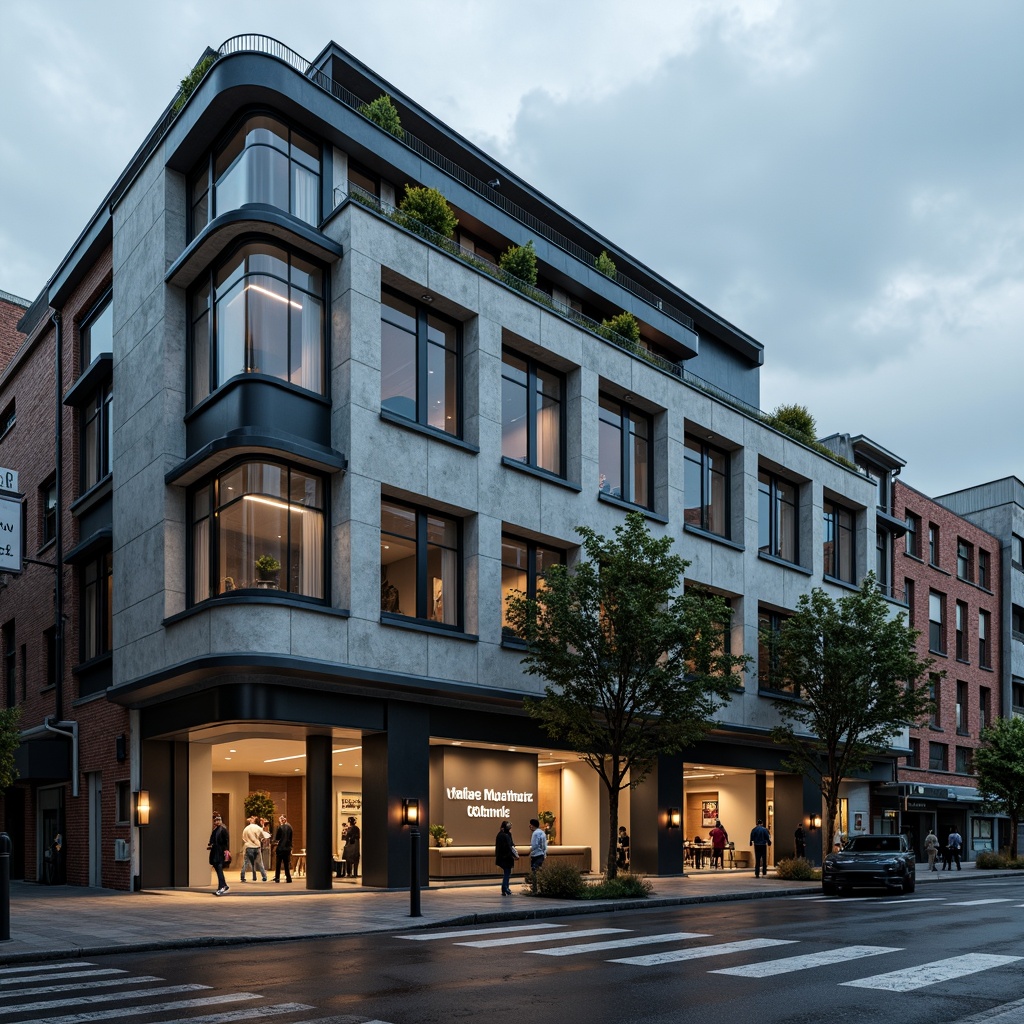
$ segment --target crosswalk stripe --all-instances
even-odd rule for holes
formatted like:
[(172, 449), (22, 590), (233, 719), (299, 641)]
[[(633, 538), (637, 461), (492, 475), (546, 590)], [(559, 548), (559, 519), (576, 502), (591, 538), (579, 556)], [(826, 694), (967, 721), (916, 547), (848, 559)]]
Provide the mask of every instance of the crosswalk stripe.
[(1019, 956), (1003, 956), (987, 954), (967, 954), (901, 970), (841, 983), (845, 986), (896, 992), (905, 992), (961, 977), (1021, 960)]
[(555, 941), (565, 937), (585, 937), (625, 932), (630, 930), (618, 928), (596, 928), (567, 932), (543, 934), (520, 935), (503, 938), (465, 942), (458, 942), (454, 945), (476, 948), (490, 948), (541, 941)]
[(0, 1016), (80, 1005), (90, 1005), (128, 999), (139, 999), (204, 990), (209, 990), (210, 986), (199, 984), (183, 984), (134, 992), (112, 992), (62, 999), (45, 1000), (32, 1003), (24, 1003), (0, 1010)]
[(639, 966), (650, 966), (728, 954), (794, 943), (798, 940), (766, 939), (745, 940), (710, 946), (701, 946), (640, 956), (610, 960), (608, 962)]
[(921, 902), (933, 902), (937, 901), (942, 902), (946, 901), (944, 897), (913, 897), (911, 898), (903, 897), (892, 900), (881, 900), (878, 905), (894, 905), (907, 904)]
[(455, 931), (427, 933), (405, 934), (393, 936), (395, 938), (412, 941), (433, 941), (473, 935), (482, 935), (499, 933), (506, 934), (510, 932), (543, 930), (552, 929), (564, 929), (568, 926), (562, 924), (536, 923), (523, 925), (477, 928)]
[(576, 944), (545, 949), (527, 950), (527, 953), (556, 957), (617, 948), (630, 947), (660, 943), (708, 937), (706, 933), (676, 932), (642, 936), (633, 936), (612, 940), (597, 942)]
[(744, 977), (761, 978), (822, 966), (826, 966), (885, 953), (900, 952), (901, 948), (856, 945), (804, 955), (710, 971), (710, 973)]
[[(219, 1005), (234, 1002), (261, 999), (256, 993), (242, 992), (205, 997), (200, 999), (180, 1000), (156, 1005), (150, 1004), (139, 1007), (120, 1008), (40, 1018), (22, 1022), (20, 1024), (87, 1024), (92, 1021), (107, 1020), (125, 1017), (153, 1014), (205, 1006)], [(259, 1006), (259, 1016), (265, 1015), (267, 1007)], [(253, 1016), (254, 1012), (251, 1008), (248, 1012), (249, 1017)], [(194, 1020), (188, 1024), (199, 1024)]]
[(62, 971), (68, 968), (72, 968), (91, 967), (96, 965), (90, 962), (70, 962), (66, 963), (50, 964), (0, 968), (0, 975), (7, 975), (22, 974), (41, 971)]
[[(256, 1017), (260, 1018), (313, 1010), (311, 1005), (299, 1003), (285, 1003), (268, 1006), (261, 1006), (256, 1014), (252, 1009), (237, 1010), (191, 1018), (183, 1022), (179, 1020), (174, 1024), (230, 1024), (237, 1021), (251, 1021)], [(35, 1024), (35, 1022), (24, 1022), (24, 1024)], [(308, 1024), (316, 1024), (315, 1021)]]
[[(82, 971), (70, 971), (61, 975), (62, 979), (118, 975), (126, 975), (127, 971), (119, 969), (107, 968)], [(0, 987), (19, 985), (39, 981), (47, 982), (53, 978), (53, 974), (32, 975), (15, 978), (6, 978), (0, 979)]]
[(1000, 903), (1011, 902), (1011, 898), (989, 898), (983, 899), (955, 902), (949, 903), (949, 906), (977, 906)]
[(0, 999), (13, 998), (21, 998), (32, 995), (88, 990), (139, 983), (156, 982), (165, 980), (155, 976), (138, 976), (130, 978), (124, 977), (99, 981), (40, 986), (8, 992), (0, 992)]

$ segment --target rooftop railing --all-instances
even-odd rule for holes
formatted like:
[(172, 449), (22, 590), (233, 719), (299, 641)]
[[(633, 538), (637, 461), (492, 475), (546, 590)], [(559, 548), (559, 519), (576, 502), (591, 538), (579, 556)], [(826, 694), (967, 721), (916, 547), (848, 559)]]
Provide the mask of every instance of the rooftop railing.
[[(403, 128), (397, 138), (419, 155), (533, 231), (594, 270), (597, 256), (512, 201), (444, 155)], [(232, 37), (221, 46), (218, 52), (222, 56), (243, 52), (261, 53), (282, 61), (359, 114), (369, 101), (353, 93), (314, 67), (297, 53), (275, 39), (257, 34), (245, 34)], [(610, 278), (639, 298), (690, 330), (694, 329), (692, 317), (673, 306), (649, 289), (616, 271)]]

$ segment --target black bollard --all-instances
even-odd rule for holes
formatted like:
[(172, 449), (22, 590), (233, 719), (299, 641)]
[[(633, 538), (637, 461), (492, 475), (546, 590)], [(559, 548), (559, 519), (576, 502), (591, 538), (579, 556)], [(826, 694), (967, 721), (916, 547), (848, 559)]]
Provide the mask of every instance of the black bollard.
[(420, 834), (417, 825), (410, 825), (411, 852), (410, 889), (410, 917), (421, 917), (420, 902), (419, 855), (419, 844)]
[(12, 849), (12, 842), (7, 832), (1, 832), (0, 837), (0, 941), (10, 940), (10, 857)]

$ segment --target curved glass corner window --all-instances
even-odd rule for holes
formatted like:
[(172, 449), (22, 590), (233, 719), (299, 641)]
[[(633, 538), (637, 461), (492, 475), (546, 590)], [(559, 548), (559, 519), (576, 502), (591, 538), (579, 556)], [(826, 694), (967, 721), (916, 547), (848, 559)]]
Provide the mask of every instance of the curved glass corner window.
[(192, 404), (196, 404), (225, 382), (240, 374), (259, 373), (272, 376), (321, 395), (325, 393), (324, 353), (323, 271), (314, 264), (271, 244), (255, 242), (238, 249), (193, 295), (191, 324)]
[(247, 461), (225, 470), (192, 492), (190, 507), (193, 563), (192, 602), (197, 603), (238, 590), (282, 592), (320, 600), (325, 599), (325, 529), (324, 484), (320, 477), (288, 466), (264, 461)]
[(194, 237), (213, 217), (248, 204), (263, 204), (281, 209), (314, 226), (319, 225), (320, 193), (320, 146), (293, 131), (275, 118), (265, 115), (255, 115), (246, 120), (209, 166), (203, 168), (193, 180), (191, 191), (192, 233)]

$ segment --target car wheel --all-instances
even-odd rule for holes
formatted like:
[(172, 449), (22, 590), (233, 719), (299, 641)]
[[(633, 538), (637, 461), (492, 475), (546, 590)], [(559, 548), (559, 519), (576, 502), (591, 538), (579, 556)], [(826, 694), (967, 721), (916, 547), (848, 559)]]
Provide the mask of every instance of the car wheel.
[(914, 892), (916, 888), (916, 875), (913, 872), (904, 879), (903, 886), (903, 891), (906, 895)]
[(837, 892), (837, 889), (835, 884), (831, 882), (822, 882), (822, 893), (826, 896), (835, 896)]

